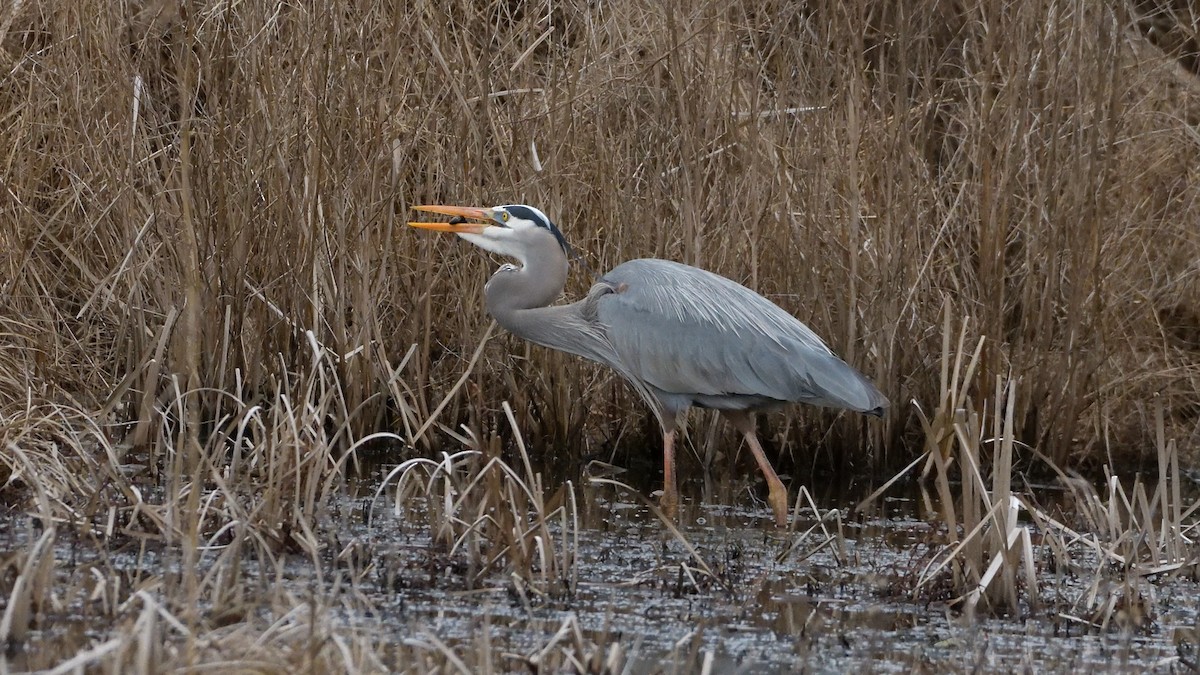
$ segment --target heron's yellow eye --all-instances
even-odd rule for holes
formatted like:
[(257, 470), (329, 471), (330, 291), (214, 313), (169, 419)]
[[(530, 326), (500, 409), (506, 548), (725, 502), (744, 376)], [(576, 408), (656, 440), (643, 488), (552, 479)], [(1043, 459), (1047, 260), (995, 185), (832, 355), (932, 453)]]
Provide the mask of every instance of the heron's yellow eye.
[(501, 214), (501, 220), (507, 222), (509, 219), (510, 215), (507, 211), (502, 211)]

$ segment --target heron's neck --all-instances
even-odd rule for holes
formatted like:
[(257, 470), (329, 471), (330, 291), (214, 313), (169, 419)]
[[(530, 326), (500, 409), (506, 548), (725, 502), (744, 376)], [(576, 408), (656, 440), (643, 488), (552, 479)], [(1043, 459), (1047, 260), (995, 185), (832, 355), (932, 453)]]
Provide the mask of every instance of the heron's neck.
[(567, 259), (558, 243), (551, 237), (546, 237), (547, 241), (540, 240), (529, 246), (523, 267), (504, 266), (487, 283), (485, 293), (488, 312), (507, 330), (530, 341), (550, 347), (562, 348), (550, 342), (564, 319), (564, 311), (568, 306), (550, 306), (561, 296), (567, 277)]
[(563, 305), (551, 305), (562, 294), (567, 274), (567, 259), (557, 241), (551, 241), (550, 245), (531, 252), (522, 268), (503, 268), (492, 277), (485, 290), (487, 310), (506, 330), (532, 343), (584, 357), (617, 368), (617, 361), (603, 331), (585, 318), (585, 300)]

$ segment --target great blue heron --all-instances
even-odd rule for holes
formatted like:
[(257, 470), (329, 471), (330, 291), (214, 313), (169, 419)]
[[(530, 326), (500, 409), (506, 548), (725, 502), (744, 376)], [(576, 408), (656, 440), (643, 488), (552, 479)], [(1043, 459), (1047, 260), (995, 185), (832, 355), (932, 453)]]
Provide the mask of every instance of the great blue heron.
[(753, 412), (794, 402), (840, 408), (881, 416), (889, 401), (864, 375), (837, 357), (811, 329), (765, 297), (731, 280), (698, 268), (661, 259), (638, 259), (620, 264), (595, 283), (582, 301), (555, 306), (567, 280), (569, 246), (559, 228), (540, 210), (523, 204), (488, 208), (431, 205), (414, 209), (454, 217), (448, 222), (409, 222), (414, 227), (455, 233), (476, 246), (517, 260), (520, 265), (503, 264), (485, 285), (486, 309), (505, 329), (531, 342), (596, 361), (618, 371), (651, 406), (662, 426), (664, 451), (664, 488), (661, 504), (673, 516), (678, 504), (674, 466), (674, 445), (679, 415), (692, 406), (716, 409), (742, 433), (767, 482), (776, 525), (787, 525), (788, 493), (766, 457), (755, 433)]

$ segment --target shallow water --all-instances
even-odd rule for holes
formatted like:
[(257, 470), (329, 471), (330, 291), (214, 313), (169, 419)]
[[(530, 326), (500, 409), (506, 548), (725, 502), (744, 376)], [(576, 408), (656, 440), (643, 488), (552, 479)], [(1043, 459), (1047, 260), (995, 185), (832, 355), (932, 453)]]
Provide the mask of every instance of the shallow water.
[[(584, 484), (576, 489), (579, 523), (576, 573), (541, 582), (535, 564), (529, 578), (519, 579), (499, 568), (477, 571), (465, 555), (435, 544), (417, 503), (396, 514), (387, 493), (372, 501), (384, 467), (373, 467), (330, 504), (319, 525), (325, 545), (322, 573), (303, 554), (287, 554), (285, 575), (299, 596), (319, 583), (329, 588), (333, 569), (345, 573), (339, 582), (359, 599), (331, 612), (333, 621), (374, 634), (385, 642), (439, 640), (457, 651), (489, 650), (505, 669), (526, 671), (543, 650), (573, 641), (602, 653), (619, 642), (629, 673), (654, 672), (676, 662), (685, 672), (707, 667), (714, 673), (841, 672), (981, 671), (986, 672), (1095, 670), (1113, 672), (1183, 669), (1193, 657), (1200, 616), (1200, 586), (1192, 575), (1165, 576), (1143, 584), (1152, 597), (1150, 616), (1102, 631), (1070, 617), (1087, 614), (1089, 582), (1103, 566), (1085, 555), (1065, 567), (1052, 562), (1046, 546), (1039, 544), (1039, 608), (1031, 608), (1027, 593), (1017, 618), (962, 615), (944, 584), (914, 591), (914, 580), (934, 554), (943, 551), (938, 529), (924, 511), (919, 490), (897, 488), (862, 515), (851, 511), (869, 487), (828, 486), (815, 499), (824, 519), (803, 508), (789, 533), (777, 532), (749, 479), (686, 482), (679, 520), (682, 542), (631, 491), (608, 484)], [(21, 649), (9, 651), (7, 669), (45, 668), (105, 639), (112, 627), (83, 598), (64, 598), (62, 611), (43, 622)], [(63, 533), (56, 554), (59, 574), (87, 576), (87, 566), (105, 557), (106, 568), (120, 571), (129, 587), (139, 578), (177, 570), (178, 557), (130, 546), (102, 553)], [(38, 532), (25, 517), (11, 514), (6, 523), (8, 552), (28, 545)], [(243, 571), (247, 583), (255, 583), (255, 563), (248, 560)], [(350, 562), (336, 562), (340, 551), (359, 551)], [(556, 539), (571, 540), (573, 535), (553, 526)]]
[[(713, 579), (700, 575), (698, 562), (644, 505), (630, 503), (627, 492), (608, 486), (580, 488), (579, 579), (575, 591), (528, 604), (514, 596), (510, 580), (492, 577), (479, 590), (453, 590), (436, 583), (410, 583), (402, 592), (404, 610), (389, 620), (422, 623), (445, 641), (471, 641), (487, 625), (498, 650), (534, 654), (563, 623), (573, 617), (584, 632), (617, 640), (634, 649), (634, 672), (650, 671), (690, 650), (710, 659), (715, 672), (729, 672), (973, 670), (1008, 671), (1019, 668), (1047, 671), (1090, 669), (1118, 671), (1179, 667), (1175, 632), (1193, 630), (1200, 618), (1200, 588), (1193, 579), (1163, 579), (1154, 586), (1162, 608), (1145, 626), (1102, 632), (1061, 616), (1087, 591), (1080, 578), (1096, 561), (1080, 560), (1080, 569), (1041, 579), (1040, 607), (1032, 611), (1025, 602), (1020, 619), (961, 616), (943, 590), (912, 592), (913, 579), (936, 551), (936, 528), (922, 518), (917, 495), (884, 498), (864, 516), (847, 517), (861, 496), (833, 486), (816, 500), (823, 513), (834, 507), (842, 514), (841, 535), (828, 542), (822, 533), (812, 510), (804, 510), (789, 534), (775, 532), (764, 504), (754, 503), (752, 487), (729, 480), (720, 492), (739, 507), (723, 507), (704, 500), (714, 492), (696, 480), (686, 488), (679, 521), (684, 537), (714, 573)], [(411, 544), (390, 550), (401, 559), (412, 554)], [(825, 526), (837, 535), (837, 519), (825, 518)], [(389, 532), (389, 526), (376, 520), (373, 533)], [(389, 555), (386, 535), (378, 543), (380, 554)]]

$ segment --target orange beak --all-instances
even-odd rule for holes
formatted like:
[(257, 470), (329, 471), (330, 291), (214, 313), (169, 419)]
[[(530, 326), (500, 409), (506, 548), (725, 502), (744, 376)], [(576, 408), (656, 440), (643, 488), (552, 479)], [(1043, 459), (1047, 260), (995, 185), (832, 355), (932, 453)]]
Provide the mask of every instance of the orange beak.
[(468, 219), (492, 221), (492, 210), (487, 208), (433, 205), (418, 205), (412, 207), (414, 210), (445, 215), (454, 216), (455, 220), (448, 222), (408, 222), (410, 227), (446, 232), (479, 234), (488, 226), (484, 224), (464, 222), (460, 219)]

